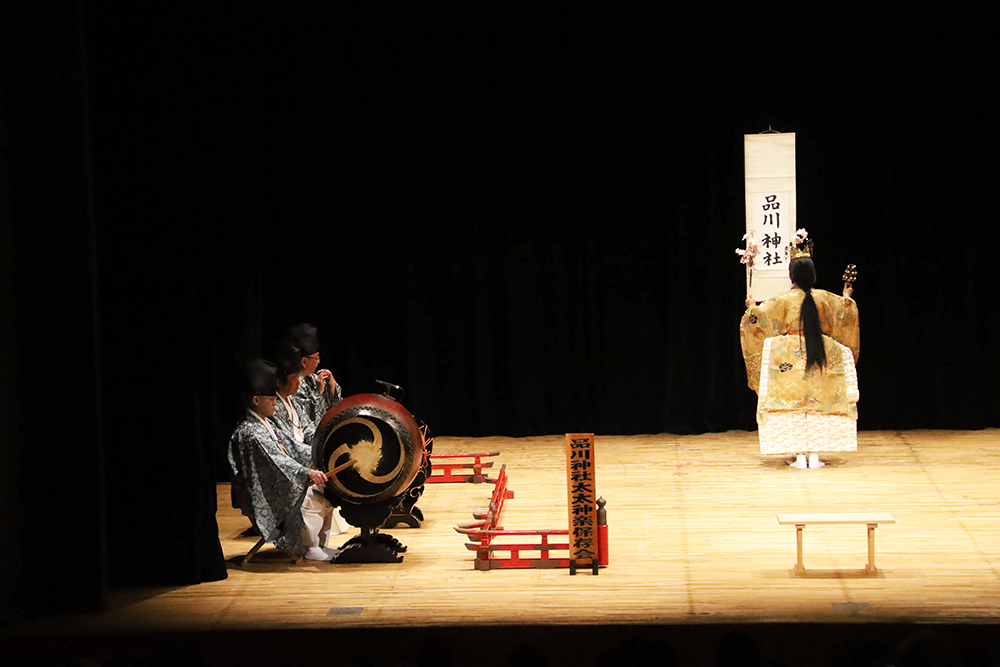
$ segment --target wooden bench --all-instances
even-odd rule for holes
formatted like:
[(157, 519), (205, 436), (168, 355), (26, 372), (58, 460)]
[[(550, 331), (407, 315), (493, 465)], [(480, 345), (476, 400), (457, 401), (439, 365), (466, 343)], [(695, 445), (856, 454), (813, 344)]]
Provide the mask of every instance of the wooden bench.
[(872, 575), (876, 574), (874, 543), (874, 530), (880, 524), (892, 524), (896, 523), (892, 514), (887, 512), (858, 512), (854, 513), (820, 513), (798, 514), (782, 514), (776, 515), (779, 525), (795, 525), (796, 529), (797, 551), (797, 561), (794, 570), (797, 574), (805, 573), (803, 562), (803, 529), (808, 524), (819, 525), (842, 524), (867, 524), (868, 561), (865, 569), (866, 573)]

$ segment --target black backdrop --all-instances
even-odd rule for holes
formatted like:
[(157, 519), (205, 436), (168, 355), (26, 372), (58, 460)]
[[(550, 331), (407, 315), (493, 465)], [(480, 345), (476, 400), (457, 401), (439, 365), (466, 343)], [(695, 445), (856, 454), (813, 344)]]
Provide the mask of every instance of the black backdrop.
[[(819, 286), (836, 292), (843, 265), (856, 262), (863, 331), (861, 429), (1000, 427), (995, 295), (996, 217), (982, 204), (996, 186), (996, 112), (988, 73), (996, 58), (996, 15), (986, 10), (964, 15), (882, 14), (719, 16), (700, 10), (577, 11), (566, 15), (415, 7), (323, 13), (269, 8), (83, 7), (72, 9), (23, 9), (8, 22), (0, 123), (0, 176), (11, 317), (4, 322), (5, 348), (15, 351), (5, 381), (4, 507), (5, 535), (24, 545), (45, 543), (71, 510), (74, 564), (58, 567), (31, 545), (4, 554), (4, 568), (30, 584), (7, 594), (21, 605), (30, 586), (76, 590), (70, 608), (99, 606), (106, 574), (113, 583), (188, 583), (224, 576), (214, 518), (214, 480), (224, 478), (224, 443), (239, 416), (234, 373), (241, 359), (266, 353), (283, 327), (304, 319), (321, 327), (324, 361), (349, 393), (368, 391), (379, 378), (405, 386), (407, 406), (443, 435), (688, 432), (755, 428), (736, 329), (742, 306), (742, 270), (733, 251), (743, 232), (742, 135), (768, 129), (797, 132), (798, 217), (818, 245)], [(32, 472), (70, 467), (42, 494)], [(36, 611), (50, 611), (43, 596), (31, 596)]]

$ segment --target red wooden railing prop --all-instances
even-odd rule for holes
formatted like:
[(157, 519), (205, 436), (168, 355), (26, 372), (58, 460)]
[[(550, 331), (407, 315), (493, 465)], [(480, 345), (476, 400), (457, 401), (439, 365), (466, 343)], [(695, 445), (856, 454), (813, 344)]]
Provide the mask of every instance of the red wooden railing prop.
[[(536, 530), (504, 530), (499, 523), (506, 499), (514, 497), (513, 491), (508, 488), (508, 479), (505, 463), (501, 468), (495, 483), (487, 512), (472, 514), (478, 522), (456, 526), (456, 531), (466, 535), (473, 541), (465, 543), (467, 548), (476, 552), (475, 566), (479, 571), (502, 568), (548, 568), (569, 567), (568, 543), (549, 543), (550, 536), (568, 536), (568, 529)], [(523, 542), (511, 543), (494, 540), (505, 536), (540, 536), (540, 542)], [(537, 551), (540, 555), (536, 558), (521, 557), (522, 551)], [(566, 551), (566, 558), (552, 558), (550, 553), (555, 550)], [(501, 557), (501, 553), (508, 553), (509, 557)]]
[[(431, 474), (426, 483), (442, 483), (463, 482), (480, 483), (493, 481), (487, 474), (483, 474), (483, 470), (494, 466), (494, 461), (483, 462), (482, 458), (499, 456), (500, 451), (483, 453), (434, 454), (429, 455), (431, 462)], [(447, 462), (438, 462), (444, 459), (472, 459), (471, 461)], [(454, 470), (472, 470), (471, 474), (454, 474)], [(434, 474), (438, 471), (442, 474)]]
[(499, 522), (503, 509), (506, 500), (514, 497), (514, 492), (508, 488), (508, 477), (506, 471), (506, 463), (501, 468), (496, 480), (493, 480), (494, 486), (491, 496), (488, 511), (483, 513), (473, 513), (473, 517), (478, 521), (474, 523), (461, 524), (455, 528), (459, 531), (468, 534), (469, 530), (477, 529), (502, 530)]
[[(568, 536), (569, 529), (505, 530), (500, 522), (506, 499), (515, 497), (513, 491), (508, 488), (508, 479), (505, 463), (500, 469), (490, 500), (488, 512), (473, 513), (476, 522), (455, 526), (456, 531), (467, 536), (471, 540), (465, 543), (466, 548), (476, 553), (475, 568), (483, 571), (506, 568), (570, 568)], [(607, 534), (606, 515), (603, 510), (603, 498), (599, 503), (598, 553), (600, 553), (600, 567), (607, 567)], [(522, 557), (521, 552), (539, 552), (539, 557)], [(566, 542), (549, 542), (553, 536), (557, 537), (566, 536)], [(496, 538), (517, 537), (522, 539), (512, 543)], [(553, 551), (561, 551), (565, 553), (564, 557), (553, 557)], [(538, 537), (540, 541), (527, 541), (523, 538)]]
[[(468, 549), (476, 552), (475, 566), (477, 570), (487, 570), (505, 568), (552, 568), (569, 567), (568, 529), (539, 530), (473, 530), (466, 533), (478, 542), (465, 542)], [(495, 538), (506, 536), (540, 536), (540, 542), (523, 542), (511, 543), (495, 541)], [(567, 542), (555, 543), (549, 542), (550, 536), (567, 536)], [(536, 558), (521, 557), (522, 551), (537, 551), (541, 555)], [(566, 558), (552, 558), (551, 552), (557, 550), (566, 551)], [(498, 555), (505, 552), (510, 554), (507, 558)]]

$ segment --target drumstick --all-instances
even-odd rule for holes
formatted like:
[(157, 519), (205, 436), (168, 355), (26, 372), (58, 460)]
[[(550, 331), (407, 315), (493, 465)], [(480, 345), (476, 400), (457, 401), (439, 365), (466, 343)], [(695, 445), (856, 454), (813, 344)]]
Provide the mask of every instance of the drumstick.
[(328, 476), (330, 476), (354, 466), (358, 462), (352, 458), (347, 462), (336, 467), (324, 473)]

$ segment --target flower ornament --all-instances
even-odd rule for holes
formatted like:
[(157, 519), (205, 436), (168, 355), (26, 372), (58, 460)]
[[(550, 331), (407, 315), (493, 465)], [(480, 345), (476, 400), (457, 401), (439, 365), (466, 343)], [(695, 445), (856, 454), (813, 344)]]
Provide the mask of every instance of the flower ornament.
[(791, 244), (789, 247), (790, 256), (793, 261), (800, 258), (808, 258), (812, 256), (813, 241), (808, 238), (808, 232), (804, 229), (800, 227), (795, 233), (791, 240)]
[(752, 285), (752, 274), (754, 266), (754, 261), (760, 252), (760, 246), (757, 242), (753, 240), (753, 233), (752, 231), (742, 237), (746, 244), (746, 249), (737, 248), (734, 252), (741, 257), (740, 262), (746, 265), (749, 277), (749, 284)]

